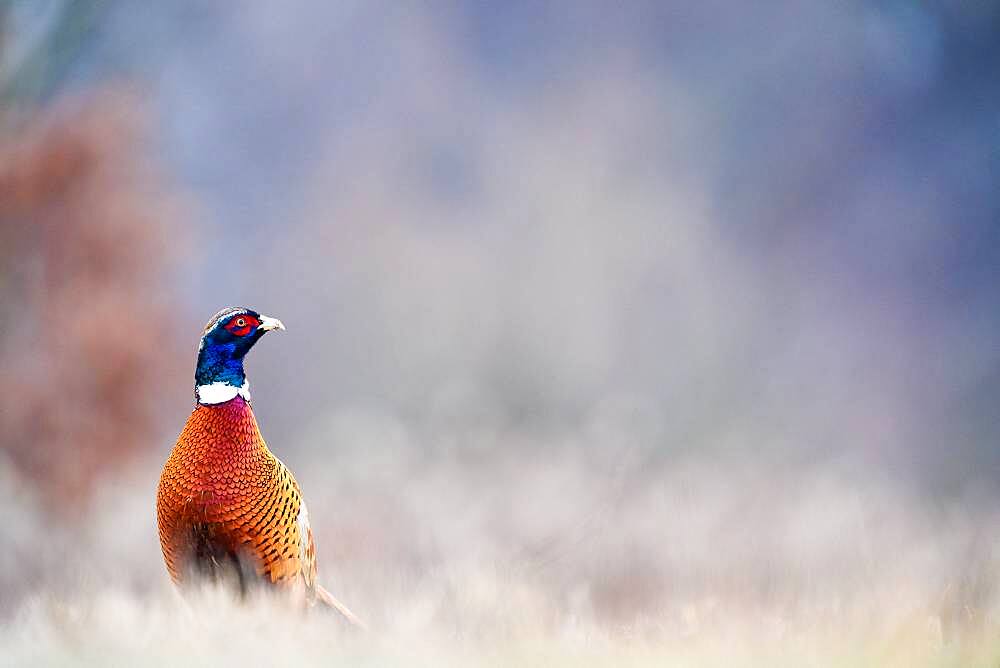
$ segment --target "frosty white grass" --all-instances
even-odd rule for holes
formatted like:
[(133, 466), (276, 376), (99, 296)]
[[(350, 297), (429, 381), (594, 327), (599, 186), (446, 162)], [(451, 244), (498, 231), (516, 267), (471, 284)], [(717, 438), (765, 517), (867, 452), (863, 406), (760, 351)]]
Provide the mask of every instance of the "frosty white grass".
[(322, 581), (372, 626), (368, 634), (343, 630), (332, 615), (304, 615), (265, 598), (238, 605), (223, 591), (206, 591), (185, 602), (168, 585), (156, 539), (146, 478), (155, 479), (155, 462), (108, 489), (78, 528), (45, 527), (25, 491), (9, 484), (2, 517), (16, 528), (4, 533), (3, 590), (12, 593), (0, 607), (0, 654), (3, 665), (403, 665), (958, 666), (995, 665), (1000, 655), (996, 513), (975, 494), (936, 504), (884, 479), (859, 480), (827, 469), (819, 473), (737, 461), (678, 456), (661, 461), (587, 453), (578, 442), (537, 451), (482, 452), (470, 464), (457, 456), (420, 459), (382, 439), (390, 453), (378, 462), (342, 452), (327, 469), (306, 469), (303, 485), (316, 512)]

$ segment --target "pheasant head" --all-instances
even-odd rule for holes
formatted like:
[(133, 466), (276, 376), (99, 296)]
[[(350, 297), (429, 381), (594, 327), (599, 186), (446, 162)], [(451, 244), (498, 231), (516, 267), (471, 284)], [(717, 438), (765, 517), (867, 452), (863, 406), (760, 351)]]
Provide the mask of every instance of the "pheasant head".
[(249, 401), (249, 387), (244, 369), (244, 357), (267, 331), (286, 329), (281, 321), (242, 307), (231, 307), (218, 312), (206, 325), (201, 339), (195, 376), (195, 397), (198, 404), (218, 404), (231, 400), (238, 395)]

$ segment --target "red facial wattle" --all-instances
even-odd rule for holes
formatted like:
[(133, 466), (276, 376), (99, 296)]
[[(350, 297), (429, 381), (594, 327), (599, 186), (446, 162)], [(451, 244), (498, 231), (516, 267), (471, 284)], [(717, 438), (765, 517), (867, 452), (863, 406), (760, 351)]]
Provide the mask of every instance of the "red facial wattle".
[(225, 329), (234, 335), (242, 337), (247, 335), (260, 325), (260, 321), (255, 317), (248, 314), (240, 314), (232, 318), (224, 325)]

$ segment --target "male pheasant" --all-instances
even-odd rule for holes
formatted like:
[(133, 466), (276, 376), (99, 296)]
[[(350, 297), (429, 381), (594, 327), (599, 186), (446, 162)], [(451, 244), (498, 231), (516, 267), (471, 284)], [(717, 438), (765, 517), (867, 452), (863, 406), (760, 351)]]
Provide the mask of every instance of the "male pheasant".
[(183, 586), (202, 578), (234, 581), (244, 595), (253, 583), (302, 594), (310, 604), (318, 601), (340, 612), (352, 624), (361, 625), (352, 613), (318, 583), (315, 549), (307, 512), (299, 486), (288, 468), (271, 453), (262, 437), (253, 412), (243, 362), (245, 355), (267, 331), (286, 329), (280, 321), (245, 308), (228, 308), (215, 315), (206, 326), (201, 339), (195, 376), (195, 406), (164, 467), (158, 487), (157, 510), (159, 537), (168, 572), (175, 585)]

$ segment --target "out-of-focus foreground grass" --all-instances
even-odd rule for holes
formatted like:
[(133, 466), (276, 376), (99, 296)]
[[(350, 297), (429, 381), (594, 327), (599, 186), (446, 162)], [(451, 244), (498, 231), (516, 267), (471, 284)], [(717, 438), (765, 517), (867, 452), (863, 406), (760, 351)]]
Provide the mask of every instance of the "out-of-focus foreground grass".
[[(118, 592), (106, 591), (78, 605), (43, 600), (24, 612), (16, 625), (3, 630), (7, 665), (311, 665), (461, 665), (696, 666), (932, 666), (964, 668), (994, 666), (1000, 646), (994, 633), (984, 633), (955, 644), (942, 644), (938, 634), (917, 618), (882, 634), (856, 624), (806, 628), (780, 620), (756, 621), (743, 617), (726, 624), (715, 623), (691, 631), (611, 634), (593, 629), (572, 628), (551, 636), (526, 627), (517, 633), (464, 634), (435, 632), (356, 635), (333, 630), (331, 618), (301, 618), (270, 606), (234, 607), (221, 595), (198, 602), (202, 607), (192, 611), (164, 598), (143, 604)], [(526, 626), (529, 620), (510, 620)]]
[[(331, 454), (327, 463), (302, 478), (317, 525), (321, 580), (373, 627), (367, 635), (342, 630), (333, 616), (303, 615), (265, 599), (238, 606), (218, 591), (183, 602), (167, 583), (153, 531), (148, 483), (156, 476), (156, 462), (140, 465), (103, 491), (84, 525), (48, 530), (39, 552), (36, 531), (28, 530), (4, 561), (4, 581), (18, 583), (24, 570), (41, 572), (3, 617), (0, 644), (16, 666), (81, 662), (97, 665), (277, 663), (324, 665), (333, 659), (361, 665), (619, 665), (994, 666), (998, 650), (997, 563), (989, 538), (998, 523), (988, 512), (930, 509), (913, 496), (872, 481), (843, 480), (827, 474), (785, 476), (750, 465), (717, 465), (693, 459), (625, 474), (626, 487), (610, 483), (604, 471), (574, 454), (586, 444), (570, 442), (535, 458), (528, 477), (511, 456), (487, 455), (473, 466), (453, 461), (419, 464), (397, 450), (375, 475), (350, 451)], [(342, 415), (332, 433), (362, 449), (389, 442), (382, 419), (375, 425), (366, 416)], [(16, 498), (2, 500), (5, 513), (30, 511)], [(618, 425), (623, 442), (630, 428)]]

